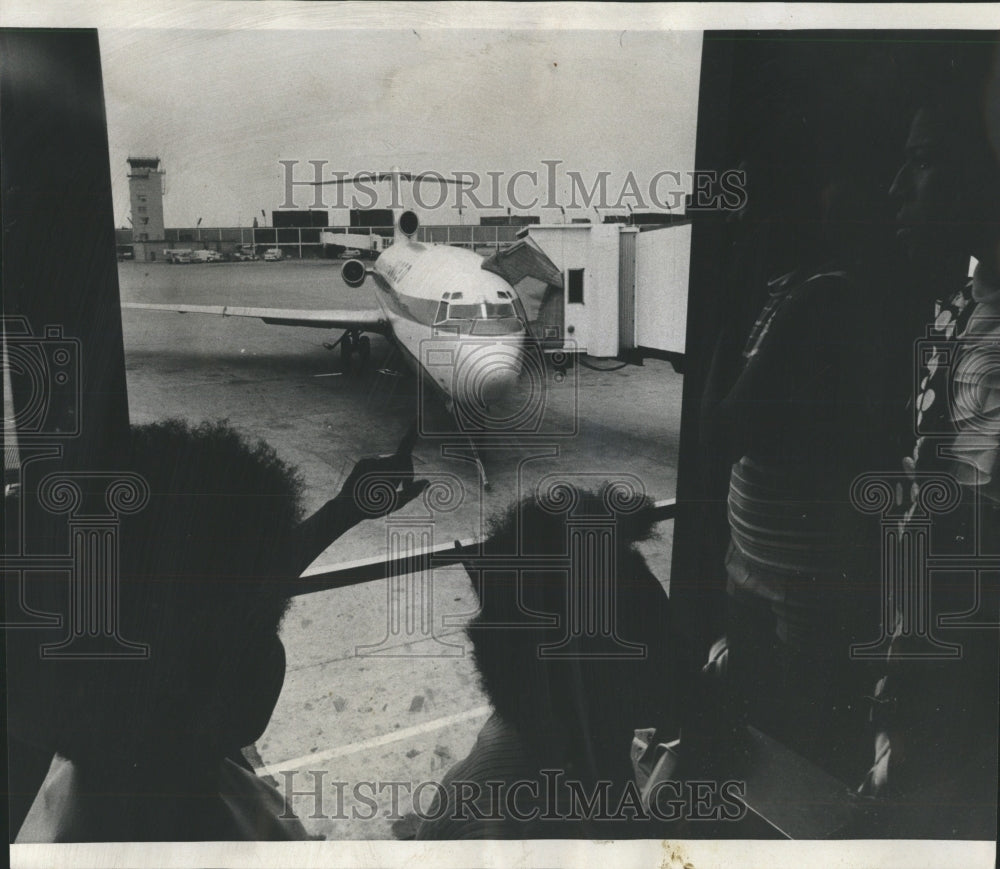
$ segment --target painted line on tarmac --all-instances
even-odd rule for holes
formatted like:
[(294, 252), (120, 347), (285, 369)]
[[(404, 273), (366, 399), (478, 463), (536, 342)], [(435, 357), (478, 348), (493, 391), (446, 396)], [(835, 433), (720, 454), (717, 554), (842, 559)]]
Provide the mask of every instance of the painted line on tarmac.
[(256, 771), (258, 776), (274, 776), (279, 770), (295, 770), (315, 762), (321, 762), (375, 748), (433, 731), (464, 721), (487, 715), (492, 711), (491, 705), (483, 705), (466, 711), (424, 722), (414, 726), (390, 732), (381, 736), (343, 746), (338, 746), (333, 748), (277, 763), (265, 765)]

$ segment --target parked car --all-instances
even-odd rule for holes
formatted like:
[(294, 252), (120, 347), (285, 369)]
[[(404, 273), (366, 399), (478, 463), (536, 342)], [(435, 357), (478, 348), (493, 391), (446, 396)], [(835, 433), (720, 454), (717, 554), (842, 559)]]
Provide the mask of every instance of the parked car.
[(350, 248), (344, 250), (341, 256), (344, 258), (353, 258), (361, 256), (361, 250), (354, 248)]
[(235, 261), (254, 261), (258, 259), (253, 247), (248, 245), (249, 246), (243, 246), (234, 251), (231, 258)]
[(280, 261), (283, 257), (282, 251), (278, 248), (272, 248), (265, 250), (263, 256), (263, 260), (266, 262)]
[(168, 262), (176, 264), (181, 263), (186, 264), (192, 262), (192, 251), (189, 249), (167, 249), (163, 251), (163, 256)]
[(190, 258), (191, 262), (201, 263), (222, 262), (222, 256), (217, 251), (211, 250), (199, 250), (191, 253)]

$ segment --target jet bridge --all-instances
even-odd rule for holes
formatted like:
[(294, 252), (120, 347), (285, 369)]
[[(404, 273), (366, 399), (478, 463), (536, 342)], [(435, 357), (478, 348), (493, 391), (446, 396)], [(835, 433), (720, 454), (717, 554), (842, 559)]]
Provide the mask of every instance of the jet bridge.
[[(639, 359), (645, 356), (666, 358), (678, 367), (685, 351), (685, 342), (691, 227), (689, 221), (681, 218), (669, 224), (647, 227), (618, 224), (569, 224), (530, 226), (521, 233), (521, 238), (531, 240), (553, 265), (554, 270), (561, 276), (562, 293), (561, 306), (552, 293), (546, 301), (550, 320), (561, 328), (571, 348), (595, 357)], [(551, 287), (556, 285), (554, 275), (549, 277)]]

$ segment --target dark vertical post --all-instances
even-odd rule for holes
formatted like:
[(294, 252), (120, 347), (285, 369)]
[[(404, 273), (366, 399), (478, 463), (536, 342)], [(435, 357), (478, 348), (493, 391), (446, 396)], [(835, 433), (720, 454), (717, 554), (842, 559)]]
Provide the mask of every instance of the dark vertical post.
[[(705, 459), (701, 430), (701, 398), (706, 377), (714, 329), (719, 319), (719, 299), (704, 288), (717, 288), (724, 284), (724, 267), (720, 253), (723, 232), (718, 223), (703, 219), (693, 221), (690, 259), (685, 373), (677, 489), (678, 508), (675, 520), (671, 591), (675, 635), (679, 653), (690, 657), (687, 665), (696, 670), (705, 657), (706, 641), (718, 627), (717, 614), (721, 608), (716, 590), (705, 579), (703, 569), (706, 562), (706, 528), (712, 528), (710, 496), (702, 463)], [(730, 105), (737, 44), (707, 32), (702, 49), (695, 165), (702, 170), (725, 166), (732, 122)]]
[[(17, 446), (4, 466), (9, 475), (27, 477), (4, 482), (20, 484), (20, 495), (5, 496), (5, 506), (19, 510), (17, 552), (36, 558), (64, 559), (69, 533), (65, 518), (46, 513), (30, 496), (41, 475), (54, 472), (113, 470), (128, 432), (128, 415), (107, 134), (98, 37), (96, 30), (4, 29), (0, 31), (0, 121), (3, 316), (6, 324), (26, 326), (15, 341), (5, 337), (5, 351), (17, 351), (36, 363), (39, 378), (10, 373)], [(7, 662), (10, 822), (14, 836), (52, 757), (46, 724), (59, 720), (59, 711), (40, 689), (48, 668), (62, 664), (42, 661), (38, 651), (45, 642), (60, 640), (59, 628), (26, 627), (6, 630)], [(65, 574), (24, 571), (4, 572), (6, 612), (29, 605), (66, 614)], [(24, 464), (17, 457), (51, 448), (53, 458)]]

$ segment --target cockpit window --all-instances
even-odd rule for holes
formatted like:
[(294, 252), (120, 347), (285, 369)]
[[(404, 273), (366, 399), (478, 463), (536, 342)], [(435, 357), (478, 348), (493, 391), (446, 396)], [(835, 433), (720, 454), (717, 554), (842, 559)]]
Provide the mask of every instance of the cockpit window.
[(449, 304), (448, 319), (453, 320), (465, 320), (478, 319), (483, 317), (481, 304)]
[(510, 317), (514, 317), (515, 313), (513, 305), (508, 302), (495, 303), (487, 302), (485, 304), (487, 319), (494, 319)]
[[(484, 330), (483, 334), (505, 334), (523, 330), (523, 324), (512, 301), (460, 303), (443, 298), (438, 307), (435, 317), (435, 326), (457, 328), (463, 331), (470, 328), (477, 334)], [(451, 299), (458, 295), (453, 293)]]

